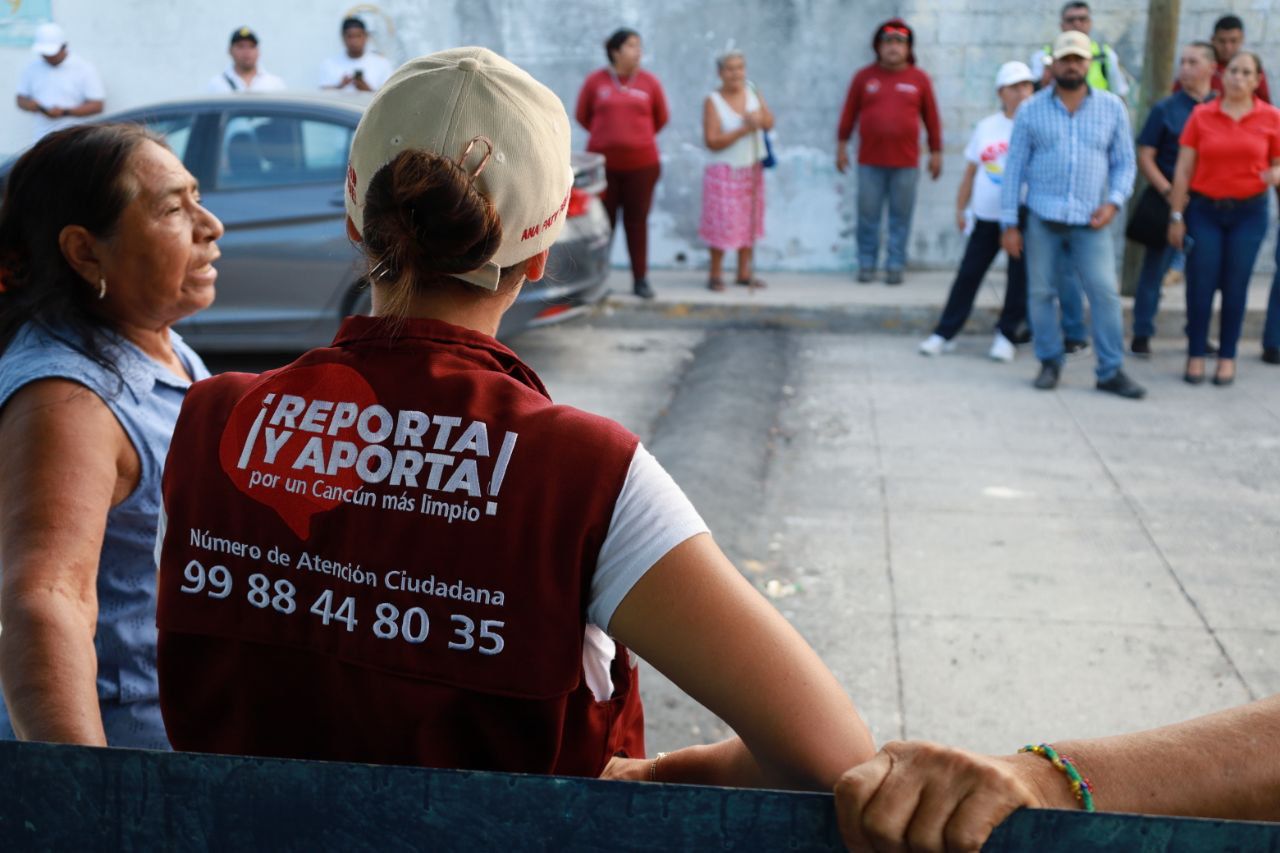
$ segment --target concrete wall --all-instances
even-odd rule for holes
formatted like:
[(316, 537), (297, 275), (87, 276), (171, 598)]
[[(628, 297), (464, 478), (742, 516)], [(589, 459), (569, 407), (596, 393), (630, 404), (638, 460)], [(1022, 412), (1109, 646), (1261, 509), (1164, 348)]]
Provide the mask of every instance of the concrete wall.
[[(672, 123), (660, 136), (664, 170), (651, 220), (651, 262), (656, 266), (705, 265), (705, 253), (696, 238), (704, 157), (700, 128), (702, 98), (716, 83), (712, 57), (731, 41), (747, 52), (749, 71), (778, 116), (778, 168), (768, 174), (767, 235), (759, 251), (763, 268), (832, 270), (852, 267), (853, 180), (834, 171), (834, 131), (844, 93), (854, 70), (872, 59), (868, 36), (880, 20), (901, 13), (916, 27), (919, 64), (933, 76), (942, 108), (946, 154), (943, 179), (935, 183), (922, 179), (911, 246), (914, 265), (953, 266), (964, 244), (952, 225), (953, 196), (963, 167), (961, 150), (972, 123), (996, 107), (991, 79), (1002, 61), (1025, 58), (1056, 33), (1057, 0), (1034, 12), (1017, 0), (707, 0), (698, 4), (674, 0), (574, 0), (552, 5), (500, 0), (387, 0), (366, 6), (383, 52), (396, 61), (457, 44), (482, 44), (503, 53), (552, 87), (571, 110), (583, 76), (603, 63), (602, 39), (617, 26), (632, 26), (645, 36), (646, 66), (662, 80), (672, 105)], [(242, 23), (254, 27), (262, 39), (262, 64), (299, 88), (312, 86), (322, 57), (340, 48), (336, 24), (352, 4), (340, 2), (225, 0), (215, 5), (157, 0), (53, 0), (54, 17), (66, 28), (73, 49), (97, 64), (108, 89), (108, 110), (196, 92), (225, 65), (228, 34)], [(1184, 0), (1181, 30), (1188, 38), (1206, 36), (1216, 16), (1232, 10), (1245, 20), (1250, 43), (1268, 60), (1280, 58), (1280, 27), (1267, 27), (1273, 0)], [(1117, 48), (1123, 64), (1137, 77), (1141, 68), (1147, 4), (1125, 0), (1108, 7), (1095, 4), (1095, 31)], [(29, 117), (10, 107), (0, 125), (0, 152), (14, 152), (30, 139)], [(19, 48), (0, 48), (0, 89), (11, 90), (30, 54)], [(626, 260), (621, 240), (616, 242), (615, 261)], [(575, 144), (583, 147), (586, 136), (577, 128)], [(1261, 264), (1270, 264), (1269, 244)]]

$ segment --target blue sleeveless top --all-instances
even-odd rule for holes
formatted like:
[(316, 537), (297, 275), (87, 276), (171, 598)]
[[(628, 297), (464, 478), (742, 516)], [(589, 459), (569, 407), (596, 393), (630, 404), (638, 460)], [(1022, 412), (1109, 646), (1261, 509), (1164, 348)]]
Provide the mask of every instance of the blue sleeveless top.
[[(135, 490), (108, 513), (97, 578), (98, 619), (94, 643), (97, 656), (97, 689), (108, 743), (113, 746), (169, 749), (159, 709), (156, 667), (156, 564), (154, 555), (161, 500), (161, 474), (181, 404), (190, 385), (120, 336), (108, 335), (105, 351), (120, 372), (119, 377), (78, 351), (71, 337), (30, 322), (18, 332), (0, 359), (0, 410), (19, 389), (35, 381), (58, 378), (78, 382), (100, 397), (119, 421), (141, 461), (140, 478)], [(199, 357), (171, 330), (172, 347), (196, 381), (211, 375)], [(0, 700), (0, 738), (15, 738), (6, 709)]]

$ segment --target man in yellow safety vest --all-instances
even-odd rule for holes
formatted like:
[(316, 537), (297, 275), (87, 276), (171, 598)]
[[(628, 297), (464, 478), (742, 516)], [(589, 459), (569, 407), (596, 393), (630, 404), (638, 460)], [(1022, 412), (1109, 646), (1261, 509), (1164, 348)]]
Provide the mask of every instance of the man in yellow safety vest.
[[(1060, 27), (1063, 32), (1075, 30), (1090, 36), (1092, 59), (1086, 81), (1087, 85), (1092, 88), (1113, 93), (1122, 98), (1126, 98), (1130, 87), (1125, 73), (1113, 48), (1107, 44), (1100, 43), (1091, 37), (1092, 21), (1090, 7), (1084, 0), (1069, 0), (1062, 8), (1060, 16)], [(1051, 46), (1047, 44), (1037, 54), (1031, 67), (1042, 70), (1041, 86), (1050, 82), (1049, 65), (1051, 60)]]

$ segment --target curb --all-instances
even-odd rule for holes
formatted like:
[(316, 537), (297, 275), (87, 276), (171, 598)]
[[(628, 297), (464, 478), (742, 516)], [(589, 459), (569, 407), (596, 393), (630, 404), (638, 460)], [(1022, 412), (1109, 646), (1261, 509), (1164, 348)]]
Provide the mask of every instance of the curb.
[[(881, 332), (927, 334), (933, 330), (944, 306), (834, 305), (774, 305), (712, 304), (688, 301), (646, 301), (611, 294), (589, 315), (593, 321), (605, 325), (636, 328), (683, 325), (705, 328), (726, 328), (759, 327), (833, 333)], [(1186, 319), (1185, 308), (1162, 308), (1158, 316), (1157, 340), (1182, 340)], [(998, 309), (975, 307), (961, 335), (990, 335), (999, 315)], [(1248, 340), (1261, 338), (1266, 311), (1264, 305), (1246, 311), (1242, 338)], [(1132, 307), (1125, 306), (1124, 321), (1126, 341), (1132, 326)]]

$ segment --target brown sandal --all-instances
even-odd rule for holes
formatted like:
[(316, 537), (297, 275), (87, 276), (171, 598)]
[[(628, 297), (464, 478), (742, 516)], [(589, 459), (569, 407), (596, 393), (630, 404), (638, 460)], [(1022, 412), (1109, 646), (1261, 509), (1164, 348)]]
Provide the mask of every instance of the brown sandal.
[(707, 286), (709, 290), (719, 292), (725, 291), (726, 287), (723, 280), (719, 277), (711, 276), (708, 280)]
[(768, 287), (764, 280), (754, 276), (753, 278), (745, 280), (739, 279), (735, 279), (735, 285), (744, 286), (761, 289)]

